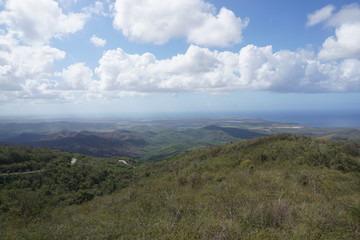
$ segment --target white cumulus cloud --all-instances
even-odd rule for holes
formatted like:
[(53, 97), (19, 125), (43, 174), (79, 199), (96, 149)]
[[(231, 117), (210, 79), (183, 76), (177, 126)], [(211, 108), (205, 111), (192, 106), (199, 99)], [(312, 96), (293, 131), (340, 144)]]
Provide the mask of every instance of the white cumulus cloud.
[(111, 50), (104, 53), (95, 71), (100, 79), (92, 83), (97, 86), (92, 89), (97, 89), (99, 94), (103, 94), (128, 91), (133, 92), (146, 93), (165, 92), (169, 93), (192, 92), (223, 93), (221, 92), (250, 90), (257, 91), (290, 92), (335, 92), (360, 91), (360, 77), (359, 73), (360, 61), (355, 59), (350, 59), (339, 62), (320, 62), (314, 53), (304, 50), (299, 50), (295, 52), (285, 50), (274, 53), (271, 46), (260, 47), (249, 45), (241, 49), (238, 53), (213, 51), (192, 45), (188, 49), (186, 53), (175, 56), (169, 59), (157, 60), (154, 55), (148, 53), (141, 55), (128, 54), (121, 49)]
[(217, 16), (209, 15), (200, 27), (194, 28), (190, 30), (187, 36), (188, 42), (194, 43), (199, 45), (210, 46), (216, 46), (225, 47), (235, 43), (238, 43), (242, 41), (242, 30), (247, 26), (249, 21), (247, 20), (244, 21), (239, 18), (237, 18), (233, 12), (225, 8), (222, 8)]
[(29, 79), (41, 79), (53, 72), (54, 68), (53, 63), (65, 57), (65, 52), (49, 46), (22, 46), (18, 45), (17, 41), (11, 38), (7, 35), (0, 35), (0, 89), (11, 91), (20, 90), (25, 81)]
[(88, 6), (83, 8), (82, 11), (89, 15), (93, 15), (108, 16), (111, 14), (108, 12), (110, 5), (108, 7), (108, 3), (106, 3), (110, 1), (96, 1), (96, 2)]
[(34, 0), (30, 1), (20, 0), (8, 0), (5, 5), (5, 10), (0, 13), (0, 23), (7, 25), (9, 33), (14, 34), (25, 43), (33, 45), (39, 45), (46, 44), (52, 37), (61, 37), (66, 34), (74, 33), (82, 29), (87, 19), (87, 15), (82, 13), (74, 13), (64, 14), (56, 1), (52, 0)]
[(117, 0), (115, 4), (115, 15), (113, 24), (117, 29), (121, 30), (124, 35), (132, 40), (142, 42), (146, 42), (158, 44), (163, 44), (167, 42), (172, 38), (185, 37), (189, 42), (205, 46), (217, 46), (224, 47), (232, 44), (241, 42), (242, 38), (242, 30), (249, 24), (247, 19), (243, 20), (235, 16), (233, 12), (223, 7), (217, 15), (216, 10), (214, 6), (201, 0), (184, 0), (180, 1), (174, 0), (165, 1), (159, 0)]
[[(131, 54), (120, 48), (105, 51), (94, 70), (80, 61), (57, 71), (54, 63), (65, 58), (66, 53), (46, 44), (52, 39), (81, 29), (86, 20), (79, 13), (64, 14), (54, 0), (33, 0), (39, 3), (36, 14), (31, 12), (29, 1), (21, 1), (9, 0), (0, 14), (0, 21), (5, 27), (0, 33), (0, 102), (9, 102), (20, 99), (66, 101), (79, 101), (89, 99), (109, 99), (127, 96), (141, 96), (157, 93), (174, 94), (188, 92), (198, 92), (214, 94), (241, 91), (299, 92), (303, 93), (324, 92), (360, 92), (360, 8), (358, 4), (348, 5), (336, 12), (330, 5), (308, 16), (308, 26), (321, 23), (334, 31), (334, 35), (324, 41), (319, 53), (302, 49), (295, 51), (282, 50), (275, 52), (271, 46), (262, 46), (248, 45), (235, 52), (212, 50), (202, 46), (226, 46), (241, 41), (241, 31), (247, 24), (247, 20), (242, 20), (229, 10), (223, 7), (218, 13), (214, 6), (201, 0), (166, 1), (154, 0), (116, 0), (114, 25), (121, 29), (125, 35), (134, 40), (161, 44), (177, 37), (183, 37), (192, 43), (185, 52), (166, 59), (157, 59), (153, 53)], [(106, 44), (106, 40), (93, 35), (89, 41), (100, 48)], [(38, 17), (47, 6), (53, 15), (44, 15), (44, 19)], [(80, 17), (79, 23), (72, 23)]]
[(66, 91), (63, 91), (64, 86), (63, 82), (67, 82), (67, 89), (82, 88), (78, 81), (82, 82), (85, 76), (73, 74), (77, 78), (75, 83), (69, 83), (70, 74), (70, 70), (77, 72), (73, 68), (69, 67), (68, 72), (64, 71), (64, 80), (57, 79), (55, 63), (65, 58), (66, 53), (56, 48), (49, 46), (48, 43), (53, 37), (61, 37), (67, 34), (76, 32), (82, 28), (87, 17), (84, 13), (74, 13), (64, 14), (59, 7), (57, 2), (52, 0), (41, 0), (23, 1), (9, 0), (5, 2), (3, 11), (0, 12), (0, 24), (3, 24), (4, 28), (0, 30), (0, 99), (7, 99), (7, 101), (22, 99), (31, 99), (35, 101), (46, 99), (62, 100), (66, 98)]
[[(360, 57), (360, 8), (359, 4), (349, 4), (351, 5), (344, 6), (341, 10), (334, 14), (332, 14), (332, 10), (327, 11), (326, 18), (321, 19), (320, 16), (321, 21), (315, 21), (314, 19), (312, 23), (324, 22), (325, 26), (335, 28), (335, 34), (327, 38), (322, 45), (318, 55), (319, 58), (325, 60), (331, 60), (345, 58), (356, 58)], [(318, 15), (317, 13), (323, 11), (326, 7), (314, 13), (314, 17)], [(311, 19), (311, 17), (308, 22), (309, 25)]]
[(308, 19), (307, 24), (308, 26), (312, 26), (322, 22), (328, 19), (332, 14), (332, 13), (335, 9), (336, 8), (332, 5), (328, 5), (322, 8), (323, 9), (318, 10), (313, 13), (308, 15)]
[(360, 57), (360, 22), (356, 24), (344, 24), (336, 28), (335, 35), (330, 37), (325, 40), (319, 53), (319, 58), (324, 59), (328, 59), (351, 58), (355, 58)]
[(98, 47), (104, 47), (106, 44), (106, 40), (98, 37), (94, 35), (90, 38), (90, 42), (95, 46)]
[(91, 84), (92, 80), (93, 73), (91, 69), (84, 64), (86, 63), (77, 63), (69, 66), (60, 73), (57, 74), (57, 76), (61, 76), (64, 80), (65, 83), (64, 86), (65, 89), (78, 90), (84, 90), (89, 88)]
[(156, 93), (167, 93), (200, 92), (213, 94), (226, 93), (232, 91), (258, 91), (311, 93), (316, 92), (360, 92), (360, 59), (347, 59), (339, 61), (322, 61), (316, 57), (316, 53), (306, 50), (290, 51), (284, 50), (274, 52), (271, 46), (260, 47), (253, 45), (249, 45), (236, 52), (210, 50), (202, 47), (191, 45), (185, 53), (176, 55), (171, 58), (160, 60), (150, 53), (138, 54), (130, 54), (119, 48), (112, 50), (105, 51), (99, 62), (98, 67), (93, 70), (84, 63), (76, 63), (65, 68), (60, 72), (55, 72), (53, 68), (54, 61), (63, 58), (65, 53), (47, 46), (34, 48), (19, 46), (10, 51), (6, 47), (2, 48), (0, 58), (0, 101), (11, 101), (11, 99), (30, 99), (34, 100), (49, 99), (60, 101), (77, 101), (89, 99), (99, 99), (103, 100), (128, 96), (141, 96)]
[(128, 91), (136, 91), (141, 92), (148, 91), (152, 91), (155, 89), (150, 89), (152, 80), (150, 76), (146, 77), (146, 74), (148, 74), (148, 69), (151, 64), (155, 61), (155, 57), (151, 54), (147, 53), (142, 55), (133, 54), (135, 55), (128, 54), (121, 49), (114, 50), (110, 50), (105, 52), (103, 56), (99, 61), (99, 67), (95, 69), (96, 74), (99, 76), (100, 80), (97, 84), (99, 85), (99, 89), (103, 91), (123, 90)]

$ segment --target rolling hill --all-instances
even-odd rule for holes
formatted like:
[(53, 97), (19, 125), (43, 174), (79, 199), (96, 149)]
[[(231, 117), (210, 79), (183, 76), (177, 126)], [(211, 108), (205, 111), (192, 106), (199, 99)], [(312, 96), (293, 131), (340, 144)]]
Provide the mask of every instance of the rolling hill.
[(74, 121), (59, 121), (39, 122), (34, 120), (29, 122), (16, 122), (12, 123), (0, 122), (0, 143), (7, 145), (19, 145), (51, 148), (74, 153), (78, 153), (100, 157), (125, 156), (148, 161), (160, 161), (197, 148), (239, 141), (267, 135), (287, 132), (290, 133), (328, 139), (346, 141), (360, 141), (360, 129), (340, 128), (318, 128), (304, 127), (294, 123), (282, 123), (243, 117), (210, 117), (208, 118), (128, 118), (106, 119), (89, 119), (78, 122)]
[(212, 125), (202, 128), (177, 128), (162, 126), (143, 127), (143, 129), (107, 131), (102, 132), (92, 131), (74, 131), (64, 130), (57, 132), (48, 134), (30, 133), (22, 133), (14, 137), (5, 139), (3, 142), (9, 145), (21, 145), (37, 147), (44, 147), (69, 152), (84, 154), (92, 156), (101, 157), (123, 156), (152, 161), (160, 161), (164, 159), (195, 148), (200, 147), (227, 143), (261, 136), (265, 135), (254, 131), (236, 128), (225, 128)]
[(93, 199), (78, 205), (50, 208), (31, 216), (9, 216), (2, 206), (0, 233), (5, 239), (204, 239), (333, 239), (359, 239), (360, 215), (360, 145), (356, 143), (338, 142), (288, 134), (279, 134), (218, 146), (202, 148), (156, 163), (148, 163), (137, 166), (134, 170), (131, 184), (115, 193)]
[(242, 129), (231, 127), (222, 127), (214, 125), (210, 125), (205, 127), (202, 129), (213, 131), (221, 131), (226, 133), (233, 137), (241, 139), (249, 139), (258, 137), (265, 136), (265, 134), (260, 133), (246, 129)]
[(147, 145), (147, 139), (152, 135), (149, 133), (139, 133), (122, 130), (107, 132), (80, 131), (80, 132), (65, 130), (50, 134), (45, 134), (23, 133), (18, 136), (4, 140), (7, 144), (22, 145), (37, 147), (43, 147), (61, 150), (62, 151), (77, 153), (100, 157), (125, 156), (136, 158), (140, 156), (142, 147)]

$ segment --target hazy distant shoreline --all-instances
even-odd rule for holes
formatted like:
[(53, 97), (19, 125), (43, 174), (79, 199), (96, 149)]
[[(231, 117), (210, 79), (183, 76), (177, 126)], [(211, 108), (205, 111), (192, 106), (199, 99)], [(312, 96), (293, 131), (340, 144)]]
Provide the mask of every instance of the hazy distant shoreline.
[(138, 119), (154, 119), (165, 118), (174, 119), (207, 118), (238, 117), (257, 118), (269, 121), (297, 124), (302, 126), (313, 127), (333, 127), (356, 128), (360, 128), (360, 110), (325, 110), (321, 111), (309, 110), (285, 110), (275, 111), (269, 110), (263, 111), (257, 110), (255, 111), (223, 112), (185, 112), (151, 113), (128, 113), (108, 114), (100, 115), (102, 114), (84, 115), (69, 115), (47, 116), (0, 116), (0, 122), (38, 122), (42, 121), (46, 122), (61, 121), (86, 121), (105, 122), (109, 120), (112, 121), (116, 121), (116, 119), (127, 119), (131, 118)]
[(265, 120), (271, 121), (286, 122), (294, 122), (299, 124), (299, 125), (311, 127), (347, 127), (360, 128), (360, 111), (347, 111), (342, 111), (276, 111), (272, 112), (268, 111), (256, 112), (250, 112), (246, 114), (251, 114), (252, 117), (261, 118)]

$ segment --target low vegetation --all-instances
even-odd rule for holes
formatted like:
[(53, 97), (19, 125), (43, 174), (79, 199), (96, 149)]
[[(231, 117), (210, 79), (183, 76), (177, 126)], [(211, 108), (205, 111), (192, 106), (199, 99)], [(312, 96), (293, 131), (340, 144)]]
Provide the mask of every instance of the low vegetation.
[[(10, 201), (2, 197), (1, 204), (0, 235), (5, 239), (250, 239), (360, 239), (360, 144), (331, 141), (287, 134), (281, 134), (258, 138), (237, 143), (198, 149), (161, 162), (143, 164), (131, 169), (130, 184), (116, 189), (112, 194), (95, 196), (91, 201), (82, 201), (78, 204), (53, 206), (36, 213), (17, 212), (15, 207), (11, 210), (4, 208)], [(2, 196), (8, 196), (14, 189), (12, 180), (2, 184)], [(24, 193), (23, 199), (33, 199), (38, 190), (36, 188)], [(45, 170), (36, 174), (40, 177), (45, 174)], [(89, 188), (96, 189), (95, 184)], [(110, 164), (103, 160), (104, 165)]]

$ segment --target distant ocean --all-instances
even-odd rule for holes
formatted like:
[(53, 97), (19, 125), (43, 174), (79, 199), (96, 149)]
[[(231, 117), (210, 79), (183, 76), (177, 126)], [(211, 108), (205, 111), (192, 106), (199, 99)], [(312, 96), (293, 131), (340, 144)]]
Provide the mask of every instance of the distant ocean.
[(346, 111), (343, 110), (339, 111), (262, 111), (238, 113), (235, 115), (242, 116), (260, 118), (266, 120), (282, 122), (287, 122), (296, 123), (303, 126), (316, 127), (347, 127), (360, 128), (360, 111)]
[(292, 110), (272, 111), (268, 110), (264, 111), (252, 111), (230, 112), (197, 112), (185, 113), (181, 112), (171, 113), (155, 113), (147, 115), (140, 114), (136, 117), (147, 117), (154, 118), (158, 117), (189, 118), (193, 117), (197, 118), (208, 117), (232, 117), (236, 116), (240, 117), (259, 118), (264, 120), (296, 124), (303, 126), (314, 127), (339, 127), (360, 128), (360, 109), (352, 111), (348, 110), (329, 111), (321, 110), (323, 111), (301, 110)]
[[(297, 124), (302, 126), (315, 127), (341, 127), (360, 128), (360, 109), (352, 111), (348, 110), (328, 111), (310, 111), (306, 110), (294, 111), (296, 110), (288, 111), (287, 110), (281, 111), (272, 111), (268, 110), (264, 111), (252, 111), (230, 112), (223, 112), (219, 111), (213, 112), (192, 112), (186, 113), (182, 112), (162, 113), (134, 113), (115, 115), (102, 116), (103, 119), (110, 118), (124, 117), (147, 118), (199, 118), (224, 117), (232, 117), (236, 116), (240, 117), (259, 118), (264, 120)], [(59, 118), (63, 120), (74, 120), (78, 119), (70, 116), (64, 119)], [(8, 122), (12, 119), (3, 118)], [(92, 118), (93, 116), (87, 116), (87, 118)], [(29, 117), (25, 119), (29, 122)], [(46, 118), (53, 119), (50, 117), (46, 117)], [(18, 119), (15, 116), (14, 119)]]

